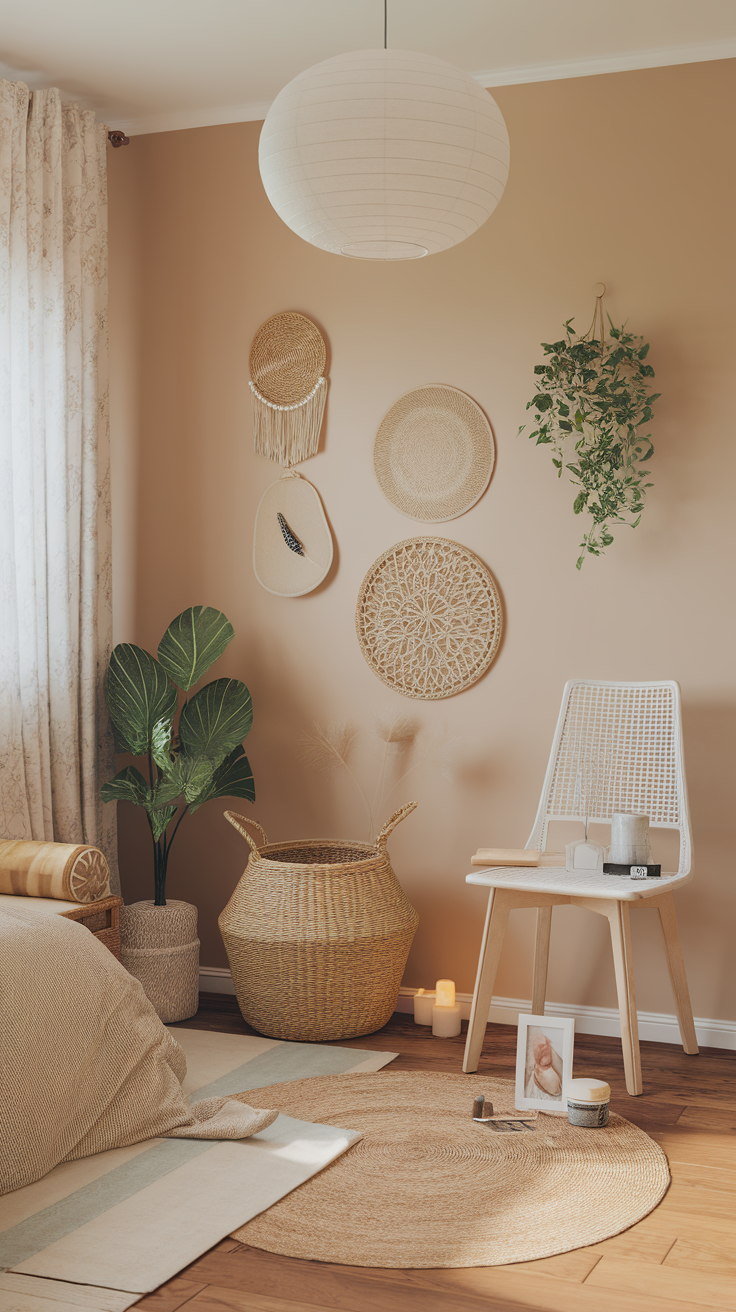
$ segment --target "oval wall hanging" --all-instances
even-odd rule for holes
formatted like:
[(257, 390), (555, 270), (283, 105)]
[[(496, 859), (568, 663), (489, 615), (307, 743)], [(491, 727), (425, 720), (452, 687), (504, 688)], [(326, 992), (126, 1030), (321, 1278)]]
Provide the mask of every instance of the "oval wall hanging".
[(260, 502), (256, 516), (253, 553), (254, 570), (259, 583), (267, 590), (277, 595), (294, 597), (303, 595), (315, 589), (328, 574), (333, 558), (333, 541), (319, 495), (315, 488), (295, 471), (290, 471), (266, 489)]
[(490, 665), (498, 649), (502, 628), (502, 610), (499, 594), (489, 569), (471, 551), (455, 542), (436, 537), (418, 537), (399, 542), (375, 561), (362, 582), (356, 610), (356, 631), (363, 656), (379, 679), (405, 696), (426, 700), (443, 698), (462, 691), (477, 681)]
[(477, 502), (489, 484), (495, 457), (495, 445), (489, 422), (480, 407), (462, 391), (446, 385), (429, 385), (412, 390), (403, 396), (390, 408), (379, 427), (374, 446), (374, 470), (383, 495), (405, 515), (422, 521), (441, 522), (460, 516)]

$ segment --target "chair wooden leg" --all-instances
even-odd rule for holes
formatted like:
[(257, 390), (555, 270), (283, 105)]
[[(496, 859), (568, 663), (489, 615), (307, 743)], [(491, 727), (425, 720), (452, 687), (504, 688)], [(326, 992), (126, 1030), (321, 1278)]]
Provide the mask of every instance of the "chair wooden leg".
[(492, 999), (494, 985), (510, 908), (510, 896), (503, 890), (492, 889), (490, 893), (471, 1011), (463, 1062), (463, 1071), (467, 1073), (477, 1070), (483, 1043), (488, 1014)]
[(532, 1015), (544, 1015), (548, 969), (552, 911), (552, 906), (537, 907), (532, 998)]
[(628, 903), (617, 901), (610, 906), (608, 915), (612, 944), (621, 1023), (622, 1046), (627, 1090), (630, 1095), (637, 1096), (643, 1093), (637, 1016), (635, 996), (629, 910)]
[(673, 896), (671, 892), (658, 899), (658, 908), (677, 1014), (683, 1048), (686, 1054), (696, 1055), (699, 1051), (695, 1030), (692, 1009), (678, 929)]

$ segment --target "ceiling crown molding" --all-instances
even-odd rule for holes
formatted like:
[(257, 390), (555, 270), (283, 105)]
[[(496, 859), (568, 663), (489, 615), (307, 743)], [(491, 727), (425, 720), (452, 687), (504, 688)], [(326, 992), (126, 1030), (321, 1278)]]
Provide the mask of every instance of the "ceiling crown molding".
[(472, 76), (483, 86), (488, 88), (502, 86), (599, 75), (732, 58), (736, 57), (736, 40), (731, 39), (683, 46), (668, 47), (575, 60), (474, 72)]
[[(470, 74), (483, 86), (488, 88), (591, 76), (726, 59), (736, 58), (736, 40), (730, 39), (576, 60), (480, 71)], [(137, 118), (126, 118), (109, 111), (98, 111), (98, 118), (133, 136), (242, 122), (263, 121), (272, 102), (255, 102), (196, 110), (174, 111)]]

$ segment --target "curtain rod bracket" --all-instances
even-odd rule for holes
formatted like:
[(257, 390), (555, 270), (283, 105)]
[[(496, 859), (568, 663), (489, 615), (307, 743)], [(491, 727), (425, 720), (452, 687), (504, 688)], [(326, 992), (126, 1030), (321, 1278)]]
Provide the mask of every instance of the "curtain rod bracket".
[(123, 146), (127, 146), (130, 142), (130, 138), (124, 134), (122, 130), (113, 129), (113, 130), (108, 131), (108, 139), (113, 147), (116, 148)]

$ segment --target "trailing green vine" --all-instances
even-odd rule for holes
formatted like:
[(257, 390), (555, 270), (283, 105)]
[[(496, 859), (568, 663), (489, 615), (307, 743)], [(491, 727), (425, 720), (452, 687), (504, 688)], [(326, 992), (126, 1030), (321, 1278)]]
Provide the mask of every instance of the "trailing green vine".
[(645, 362), (650, 346), (640, 337), (614, 326), (609, 316), (610, 340), (604, 340), (601, 315), (601, 340), (579, 336), (567, 320), (564, 338), (554, 343), (541, 343), (548, 361), (534, 367), (538, 390), (526, 408), (535, 410), (536, 428), (529, 435), (539, 445), (552, 445), (552, 460), (560, 478), (565, 468), (573, 484), (580, 486), (573, 505), (574, 514), (588, 513), (593, 523), (584, 534), (576, 564), (579, 570), (587, 553), (600, 556), (613, 541), (611, 526), (618, 522), (634, 527), (639, 524), (647, 491), (652, 485), (643, 466), (653, 454), (651, 436), (641, 430), (651, 421), (653, 404), (661, 394), (649, 392), (649, 382), (655, 371)]

